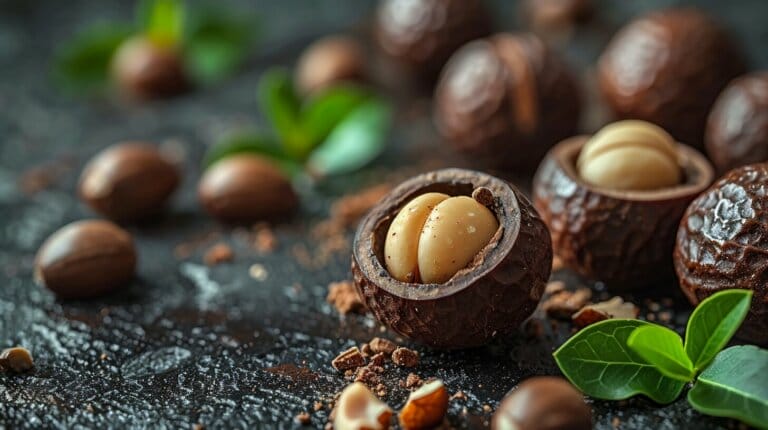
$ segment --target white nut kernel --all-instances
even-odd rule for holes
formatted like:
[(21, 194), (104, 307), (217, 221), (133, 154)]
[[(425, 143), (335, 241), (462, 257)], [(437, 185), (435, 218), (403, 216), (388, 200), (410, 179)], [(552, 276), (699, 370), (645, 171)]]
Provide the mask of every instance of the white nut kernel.
[(355, 382), (344, 389), (341, 394), (337, 402), (335, 416), (333, 424), (335, 430), (382, 430), (388, 428), (392, 412), (389, 407), (370, 392), (365, 385), (359, 382)]

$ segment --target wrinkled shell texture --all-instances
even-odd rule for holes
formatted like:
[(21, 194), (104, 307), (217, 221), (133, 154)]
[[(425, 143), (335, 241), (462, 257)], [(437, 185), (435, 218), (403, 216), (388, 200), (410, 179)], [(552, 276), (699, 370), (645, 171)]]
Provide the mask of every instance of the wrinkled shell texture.
[(448, 63), (438, 85), (435, 98), (435, 115), (438, 128), (443, 136), (460, 151), (494, 165), (513, 167), (533, 171), (548, 149), (557, 142), (575, 133), (580, 116), (580, 95), (573, 77), (565, 64), (535, 36), (527, 34), (519, 35), (499, 34), (490, 38), (472, 42), (457, 52)]
[(726, 32), (712, 19), (695, 9), (687, 8), (655, 12), (631, 22), (615, 36), (599, 60), (598, 69), (599, 84), (605, 100), (609, 104), (617, 118), (631, 118), (645, 120), (660, 125), (679, 141), (701, 149), (703, 145), (703, 136), (708, 113), (718, 94), (730, 80), (745, 71), (745, 63), (739, 51), (735, 48)]
[(758, 72), (743, 76), (731, 82), (718, 98), (710, 114), (707, 126), (706, 146), (707, 152), (719, 171), (724, 172), (740, 166), (768, 160), (768, 72)]
[[(364, 219), (356, 236), (352, 264), (352, 271), (358, 292), (377, 319), (402, 335), (433, 347), (444, 348), (459, 348), (479, 346), (497, 338), (504, 338), (514, 333), (522, 322), (535, 310), (551, 271), (552, 252), (547, 228), (527, 198), (514, 187), (502, 181), (481, 173), (457, 169), (449, 169), (422, 175), (399, 186)], [(507, 239), (518, 219), (521, 230), (509, 249), (493, 248), (494, 238), (489, 251), (482, 251), (471, 267), (469, 274), (459, 275), (446, 284), (401, 284), (387, 275), (368, 237), (374, 235), (373, 226), (383, 218), (395, 214), (401, 205), (430, 184), (450, 181), (449, 177), (459, 183), (470, 183), (472, 187), (485, 186), (492, 190), (497, 199), (501, 198), (510, 205), (516, 200), (519, 209), (508, 206), (508, 219), (499, 219), (503, 230), (497, 246)], [(432, 298), (430, 292), (455, 287), (461, 281), (464, 288), (455, 288), (452, 293)], [(495, 267), (491, 267), (491, 260), (496, 253), (503, 253)], [(399, 285), (410, 295), (396, 293)], [(479, 271), (490, 270), (483, 276), (478, 276)]]
[(741, 288), (754, 290), (752, 306), (739, 334), (746, 339), (763, 344), (768, 343), (768, 196), (766, 188), (768, 184), (768, 164), (763, 163), (743, 167), (730, 172), (692, 202), (678, 230), (674, 261), (681, 287), (692, 303), (696, 304), (717, 291), (728, 288)]
[(427, 79), (434, 79), (453, 52), (467, 42), (490, 34), (491, 28), (490, 19), (481, 0), (386, 0), (381, 2), (376, 17), (376, 38), (382, 50), (412, 73), (422, 76)]

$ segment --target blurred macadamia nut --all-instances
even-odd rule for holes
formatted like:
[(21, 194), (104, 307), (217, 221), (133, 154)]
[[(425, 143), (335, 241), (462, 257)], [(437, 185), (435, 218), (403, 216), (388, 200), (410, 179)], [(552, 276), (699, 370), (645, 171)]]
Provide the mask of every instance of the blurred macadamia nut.
[(343, 36), (329, 36), (316, 41), (306, 48), (299, 58), (296, 70), (295, 83), (298, 91), (304, 95), (308, 95), (319, 92), (339, 83), (364, 81), (367, 75), (366, 70), (366, 58), (360, 43), (351, 37)]
[(156, 42), (144, 37), (138, 36), (124, 41), (116, 52), (112, 60), (112, 74), (121, 92), (130, 98), (142, 100), (161, 98), (177, 95), (188, 89), (190, 85), (185, 70), (181, 52), (177, 47)]
[(583, 395), (564, 379), (558, 377), (542, 376), (528, 379), (521, 383), (509, 394), (504, 398), (493, 416), (491, 428), (495, 430), (592, 430), (592, 413), (590, 407), (584, 402)]

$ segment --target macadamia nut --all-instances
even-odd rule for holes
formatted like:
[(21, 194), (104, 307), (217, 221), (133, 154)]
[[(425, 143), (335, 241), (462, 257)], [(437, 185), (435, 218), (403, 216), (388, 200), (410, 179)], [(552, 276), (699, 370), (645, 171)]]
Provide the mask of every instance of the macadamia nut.
[(676, 145), (672, 137), (661, 128), (648, 122), (636, 120), (627, 120), (613, 123), (603, 128), (586, 143), (577, 160), (578, 173), (583, 180), (595, 186), (623, 190), (651, 190), (674, 186), (682, 181), (682, 173), (678, 160)]
[(365, 385), (359, 382), (356, 382), (346, 387), (342, 392), (337, 402), (335, 416), (333, 424), (335, 429), (342, 430), (382, 430), (389, 427), (389, 423), (392, 411), (388, 406), (372, 394)]

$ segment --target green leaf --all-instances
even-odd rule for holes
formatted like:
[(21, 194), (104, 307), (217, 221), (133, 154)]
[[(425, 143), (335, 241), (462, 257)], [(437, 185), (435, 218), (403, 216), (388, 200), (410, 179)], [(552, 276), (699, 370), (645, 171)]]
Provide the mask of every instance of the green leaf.
[(337, 125), (325, 141), (312, 154), (308, 163), (310, 171), (320, 175), (339, 174), (353, 171), (365, 165), (381, 153), (386, 142), (386, 136), (389, 129), (391, 113), (389, 105), (380, 100), (373, 99), (359, 106)]
[(210, 148), (204, 157), (203, 162), (204, 169), (208, 168), (217, 162), (233, 155), (247, 153), (261, 155), (270, 159), (289, 176), (292, 177), (302, 170), (300, 165), (286, 156), (275, 138), (256, 131), (242, 131), (228, 137)]
[(258, 97), (261, 110), (268, 118), (281, 141), (286, 154), (293, 158), (301, 160), (306, 158), (312, 146), (311, 138), (304, 131), (301, 125), (301, 115), (300, 101), (294, 90), (289, 73), (282, 69), (273, 69), (264, 73), (259, 81), (258, 90)]
[(730, 347), (716, 356), (709, 367), (702, 372), (694, 386), (688, 393), (688, 402), (699, 412), (710, 415), (735, 418), (757, 428), (768, 429), (768, 351), (752, 345)]
[(719, 292), (702, 301), (693, 312), (688, 321), (686, 332), (685, 349), (688, 356), (692, 362), (695, 370), (699, 371), (703, 369), (728, 342), (737, 330), (746, 316), (750, 306), (753, 291), (740, 289), (732, 289)]
[(311, 137), (312, 141), (319, 143), (326, 139), (335, 127), (354, 110), (371, 97), (371, 93), (361, 87), (349, 85), (341, 85), (329, 89), (309, 99), (304, 105), (302, 111), (302, 126)]
[(664, 375), (683, 382), (689, 382), (694, 379), (695, 375), (692, 364), (685, 351), (682, 339), (677, 333), (665, 327), (657, 325), (646, 325), (635, 329), (627, 340), (627, 345), (649, 363), (654, 365)]
[(109, 83), (109, 73), (112, 57), (117, 49), (132, 33), (130, 26), (119, 24), (98, 24), (75, 36), (59, 50), (54, 66), (54, 79), (65, 91), (80, 92), (88, 92), (102, 89)]
[(183, 1), (179, 0), (144, 0), (138, 3), (138, 9), (137, 13), (139, 22), (139, 27), (144, 34), (151, 40), (156, 43), (164, 45), (180, 45), (183, 39), (185, 14), (185, 5)]
[(669, 403), (675, 400), (683, 390), (685, 383), (665, 376), (626, 345), (627, 339), (636, 328), (651, 324), (638, 320), (610, 319), (588, 326), (577, 333), (567, 341), (554, 353), (554, 357), (563, 374), (570, 380), (572, 384), (588, 395), (596, 398), (610, 400), (621, 400), (641, 393), (661, 404)]

